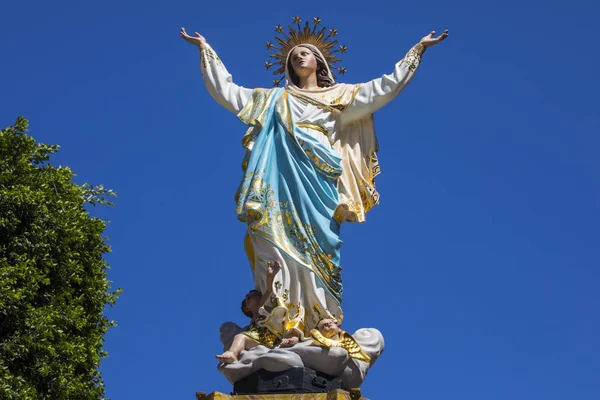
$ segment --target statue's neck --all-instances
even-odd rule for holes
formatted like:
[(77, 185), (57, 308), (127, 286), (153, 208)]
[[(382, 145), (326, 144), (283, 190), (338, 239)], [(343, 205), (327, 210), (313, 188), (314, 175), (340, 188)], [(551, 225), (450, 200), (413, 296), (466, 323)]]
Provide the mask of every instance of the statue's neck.
[(299, 77), (299, 82), (297, 86), (301, 89), (306, 90), (311, 90), (318, 89), (318, 84), (317, 77), (316, 73), (312, 73), (311, 75), (304, 77)]

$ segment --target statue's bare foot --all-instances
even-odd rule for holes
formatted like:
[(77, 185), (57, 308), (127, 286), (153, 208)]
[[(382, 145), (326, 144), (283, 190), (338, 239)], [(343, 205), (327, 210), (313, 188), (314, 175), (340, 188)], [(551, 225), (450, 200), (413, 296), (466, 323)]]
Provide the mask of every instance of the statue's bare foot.
[(228, 364), (238, 361), (238, 360), (234, 353), (230, 351), (225, 351), (222, 355), (218, 355), (215, 357), (223, 363)]
[(286, 338), (281, 341), (280, 347), (291, 347), (293, 346), (299, 342), (299, 338), (294, 336), (292, 337)]

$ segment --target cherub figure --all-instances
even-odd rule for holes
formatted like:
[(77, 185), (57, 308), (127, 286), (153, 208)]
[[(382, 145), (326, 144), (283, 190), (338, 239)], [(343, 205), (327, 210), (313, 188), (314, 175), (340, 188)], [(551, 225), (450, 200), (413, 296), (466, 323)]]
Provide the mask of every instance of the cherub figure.
[(337, 322), (331, 319), (324, 318), (319, 321), (315, 329), (311, 330), (311, 334), (314, 345), (327, 348), (336, 347), (341, 347), (347, 350), (349, 357), (362, 361), (371, 362), (371, 358), (367, 355), (353, 337), (349, 334), (341, 329)]
[(243, 313), (251, 319), (248, 330), (236, 335), (228, 351), (216, 356), (217, 359), (226, 364), (232, 363), (237, 361), (242, 350), (247, 350), (255, 347), (260, 344), (271, 348), (275, 346), (280, 342), (279, 338), (265, 327), (259, 327), (256, 322), (260, 316), (259, 310), (269, 298), (272, 292), (274, 278), (282, 267), (278, 261), (267, 262), (266, 289), (264, 294), (259, 291), (254, 289), (248, 292), (241, 304), (241, 309)]

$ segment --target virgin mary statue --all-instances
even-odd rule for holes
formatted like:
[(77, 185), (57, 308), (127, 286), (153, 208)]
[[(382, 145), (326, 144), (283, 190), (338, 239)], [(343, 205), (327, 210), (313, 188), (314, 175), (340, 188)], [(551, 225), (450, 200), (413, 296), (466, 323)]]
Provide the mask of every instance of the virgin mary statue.
[[(344, 222), (365, 222), (365, 213), (380, 202), (374, 180), (380, 171), (376, 153), (378, 149), (373, 122), (373, 113), (394, 99), (406, 86), (415, 74), (426, 48), (445, 39), (447, 31), (435, 39), (433, 31), (411, 48), (395, 66), (392, 73), (362, 84), (336, 83), (330, 65), (337, 61), (333, 28), (325, 37), (325, 28), (317, 27), (321, 20), (315, 18), (315, 27), (310, 29), (307, 22), (304, 29), (291, 27), (283, 39), (277, 38), (278, 48), (267, 42), (267, 47), (278, 51), (272, 56), (280, 68), (275, 73), (285, 73), (285, 87), (249, 89), (236, 85), (217, 54), (200, 34), (189, 36), (182, 27), (180, 36), (199, 47), (201, 56), (201, 72), (208, 91), (217, 102), (235, 114), (248, 128), (241, 142), (247, 151), (242, 164), (244, 173), (235, 197), (237, 218), (246, 224), (245, 247), (253, 273), (255, 289), (272, 294), (260, 310), (256, 325), (279, 339), (291, 336), (303, 338), (325, 317), (340, 323), (343, 317), (341, 305), (343, 291), (340, 260), (340, 225)], [(281, 268), (271, 288), (266, 288), (267, 261), (278, 260)], [(345, 45), (336, 49), (345, 52)], [(279, 25), (276, 32), (283, 33)]]

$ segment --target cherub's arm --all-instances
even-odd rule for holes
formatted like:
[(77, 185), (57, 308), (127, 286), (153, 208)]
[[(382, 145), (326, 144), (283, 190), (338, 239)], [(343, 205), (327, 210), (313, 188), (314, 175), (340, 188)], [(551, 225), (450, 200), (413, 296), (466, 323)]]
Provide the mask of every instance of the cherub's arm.
[(259, 308), (263, 306), (269, 298), (272, 293), (273, 289), (273, 284), (274, 278), (280, 270), (281, 266), (279, 262), (275, 260), (276, 261), (271, 261), (267, 262), (266, 288), (260, 300), (259, 304)]

